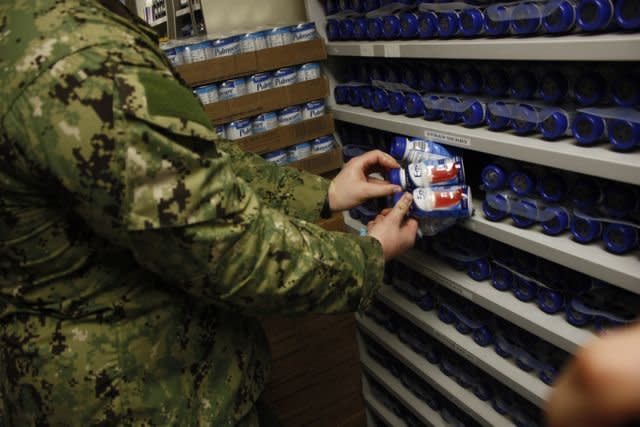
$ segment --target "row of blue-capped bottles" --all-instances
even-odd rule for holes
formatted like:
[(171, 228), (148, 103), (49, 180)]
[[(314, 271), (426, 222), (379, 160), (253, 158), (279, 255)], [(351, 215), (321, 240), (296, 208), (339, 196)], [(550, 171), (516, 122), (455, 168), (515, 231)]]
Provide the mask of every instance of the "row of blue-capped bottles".
[(640, 13), (636, 6), (636, 0), (563, 0), (500, 2), (466, 2), (402, 1), (357, 1), (325, 1), (325, 9), (328, 16), (326, 30), (329, 41), (360, 40), (389, 40), (470, 37), (489, 37), (530, 36), (548, 34), (554, 35), (575, 32), (595, 33), (620, 30), (633, 31), (640, 29)]
[(514, 226), (521, 228), (530, 228), (539, 223), (542, 233), (554, 236), (560, 235), (568, 231), (575, 242), (586, 244), (602, 240), (607, 251), (616, 254), (625, 254), (638, 248), (640, 233), (640, 189), (636, 186), (504, 159), (497, 159), (485, 166), (481, 173), (482, 182), (486, 195), (483, 204), (483, 213), (490, 221), (501, 221), (509, 216)]
[(422, 249), (442, 258), (455, 268), (466, 272), (473, 280), (490, 283), (496, 290), (512, 293), (516, 299), (525, 303), (535, 303), (542, 312), (552, 315), (563, 311), (567, 322), (576, 327), (587, 327), (599, 331), (612, 327), (625, 326), (635, 322), (640, 311), (640, 296), (593, 278), (564, 266), (470, 231), (459, 228), (454, 228), (430, 241), (428, 245), (422, 245)]
[[(466, 361), (462, 357), (422, 331), (422, 330), (400, 316), (392, 314), (393, 327), (390, 331), (414, 352), (423, 357), (431, 364), (438, 367), (443, 374), (450, 378), (463, 388), (469, 390), (478, 399), (489, 404), (497, 413), (510, 419), (516, 425), (535, 427), (541, 425), (541, 415), (539, 410), (529, 402), (518, 396), (488, 374)], [(430, 385), (405, 366), (396, 358), (371, 338), (363, 334), (367, 353), (375, 360), (401, 381), (406, 388), (433, 410), (440, 413), (443, 419), (447, 420), (447, 415), (441, 412), (447, 408), (449, 401)], [(379, 309), (384, 310), (385, 306), (380, 305)]]

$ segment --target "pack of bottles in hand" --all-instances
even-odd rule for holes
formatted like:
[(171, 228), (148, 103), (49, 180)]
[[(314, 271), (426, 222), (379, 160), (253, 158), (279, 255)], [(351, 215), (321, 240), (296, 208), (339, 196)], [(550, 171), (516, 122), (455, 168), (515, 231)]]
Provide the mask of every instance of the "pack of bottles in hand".
[(347, 83), (338, 84), (333, 91), (336, 103), (367, 108), (377, 112), (386, 112), (471, 127), (487, 125), (490, 130), (499, 131), (511, 130), (518, 135), (540, 134), (543, 139), (552, 140), (573, 136), (580, 146), (589, 146), (608, 141), (617, 151), (631, 151), (640, 145), (640, 71), (637, 67), (617, 68), (610, 66), (591, 66), (586, 70), (576, 65), (553, 65), (532, 63), (524, 65), (501, 63), (458, 64), (443, 62), (438, 63), (419, 61), (379, 61), (361, 60), (348, 63), (341, 79)]
[[(459, 385), (473, 393), (479, 400), (489, 403), (496, 412), (510, 419), (517, 426), (542, 426), (540, 411), (531, 403), (516, 395), (509, 389), (484, 372), (476, 367), (405, 319), (390, 312), (390, 319), (393, 323), (392, 332), (405, 344), (418, 354), (424, 357), (429, 363), (438, 367), (440, 371)], [(372, 339), (362, 333), (367, 352), (376, 361), (402, 382), (405, 387), (435, 411), (440, 412), (451, 403), (429, 384), (423, 380)], [(382, 305), (377, 308), (384, 311), (386, 306)]]
[(200, 62), (212, 59), (254, 52), (265, 49), (279, 47), (312, 40), (318, 38), (315, 23), (307, 22), (295, 25), (274, 27), (262, 27), (238, 34), (206, 37), (196, 37), (187, 39), (173, 40), (160, 46), (171, 63), (176, 66)]
[(576, 32), (592, 33), (622, 30), (633, 31), (640, 29), (640, 15), (635, 0), (545, 0), (537, 1), (525, 0), (512, 2), (485, 0), (475, 1), (471, 0), (454, 2), (431, 0), (325, 0), (325, 12), (328, 17), (326, 25), (327, 38), (331, 41), (366, 40), (448, 39), (458, 38), (554, 35)]
[(589, 327), (599, 331), (609, 328), (629, 325), (638, 320), (640, 309), (640, 296), (590, 277), (566, 267), (472, 232), (458, 228), (454, 228), (431, 240), (426, 244), (421, 244), (422, 249), (443, 259), (457, 270), (465, 271), (474, 281), (490, 283), (495, 289), (505, 292), (510, 292), (520, 301), (527, 303), (535, 303), (542, 312), (552, 315), (564, 312), (566, 321), (575, 327)]
[(514, 226), (521, 228), (530, 228), (539, 223), (543, 233), (554, 236), (570, 231), (573, 241), (586, 244), (602, 240), (606, 250), (614, 254), (625, 254), (638, 248), (640, 233), (640, 189), (636, 186), (616, 182), (612, 182), (538, 166), (515, 162), (505, 159), (497, 159), (485, 166), (481, 173), (482, 184), (486, 193), (483, 205), (483, 211), (486, 218), (492, 221), (500, 221), (510, 216)]
[[(455, 328), (458, 333), (470, 336), (476, 344), (482, 347), (493, 347), (494, 351), (501, 357), (514, 360), (517, 366), (522, 370), (533, 374), (546, 384), (551, 385), (562, 366), (568, 357), (567, 353), (478, 306), (406, 268), (394, 269), (392, 282), (393, 288), (424, 311), (435, 311), (440, 321)], [(371, 316), (379, 316), (375, 310)]]

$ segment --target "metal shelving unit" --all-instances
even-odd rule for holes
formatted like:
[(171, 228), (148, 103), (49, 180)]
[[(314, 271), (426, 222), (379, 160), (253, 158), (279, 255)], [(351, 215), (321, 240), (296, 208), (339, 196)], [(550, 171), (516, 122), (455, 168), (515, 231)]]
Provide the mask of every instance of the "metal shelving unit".
[(495, 60), (534, 60), (559, 61), (640, 61), (640, 34), (611, 33), (598, 35), (582, 34), (525, 38), (514, 37), (499, 39), (485, 38), (471, 39), (391, 41), (381, 42), (331, 42), (327, 44), (328, 55), (343, 56), (353, 56), (397, 58), (462, 59)]
[[(511, 422), (493, 410), (491, 405), (478, 399), (473, 393), (463, 388), (453, 380), (442, 373), (438, 367), (430, 364), (421, 356), (417, 354), (393, 335), (365, 317), (359, 316), (358, 323), (370, 336), (403, 362), (414, 372), (440, 392), (445, 397), (471, 416), (480, 423), (488, 427), (512, 426)], [(419, 407), (422, 414), (421, 418), (429, 419), (424, 416), (423, 410), (427, 409), (432, 413), (439, 417), (436, 413), (429, 408), (426, 404), (413, 396), (402, 384), (399, 380), (394, 377), (367, 354), (361, 341), (361, 360), (366, 370), (375, 378), (389, 387), (398, 398), (402, 400), (401, 394), (408, 394), (415, 400), (414, 404)]]
[(374, 422), (371, 416), (373, 414), (390, 426), (403, 426), (404, 422), (392, 412), (374, 398), (368, 390), (369, 387), (365, 380), (363, 380), (363, 394), (366, 406), (367, 425), (372, 427)]
[[(452, 326), (442, 323), (437, 317), (436, 312), (425, 312), (388, 286), (384, 286), (378, 294), (380, 300), (409, 320), (425, 332), (455, 351), (475, 365), (488, 373), (511, 389), (541, 408), (550, 391), (550, 387), (534, 376), (521, 370), (510, 360), (501, 358), (491, 347), (485, 348), (478, 346), (470, 336), (460, 334)], [(384, 337), (385, 329), (378, 328), (373, 330), (375, 335)]]
[(425, 138), (452, 146), (515, 159), (525, 159), (530, 162), (629, 183), (640, 185), (640, 174), (637, 169), (640, 164), (640, 152), (630, 153), (618, 153), (603, 145), (591, 147), (580, 147), (570, 138), (552, 142), (533, 137), (522, 137), (509, 132), (493, 132), (484, 127), (478, 128), (467, 128), (457, 125), (452, 125), (387, 113), (377, 113), (364, 108), (345, 105), (333, 105), (332, 110), (336, 119), (347, 122), (414, 137)]

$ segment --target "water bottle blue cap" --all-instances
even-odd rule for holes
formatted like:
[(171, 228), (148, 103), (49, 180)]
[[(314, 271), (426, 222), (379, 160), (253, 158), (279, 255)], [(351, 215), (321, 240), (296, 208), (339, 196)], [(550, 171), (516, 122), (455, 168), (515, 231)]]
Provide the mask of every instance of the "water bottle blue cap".
[(532, 72), (526, 71), (521, 71), (513, 76), (511, 90), (511, 97), (518, 99), (528, 99), (532, 98), (535, 94), (537, 87), (537, 82), (535, 76)]
[(580, 113), (575, 118), (572, 128), (573, 134), (579, 145), (591, 145), (598, 142), (603, 136), (605, 129), (605, 121), (601, 118), (590, 114)]
[(509, 186), (513, 192), (520, 196), (525, 196), (530, 194), (534, 191), (535, 187), (535, 182), (533, 177), (526, 173), (521, 171), (516, 171), (511, 173), (509, 177)]
[(406, 38), (411, 38), (415, 37), (418, 33), (418, 16), (414, 13), (404, 13), (400, 15), (400, 33), (401, 37)]
[(567, 116), (561, 112), (557, 111), (552, 113), (547, 117), (543, 120), (540, 126), (540, 131), (545, 139), (553, 140), (561, 137), (565, 135), (568, 129), (569, 125), (569, 121)]
[(494, 221), (499, 221), (505, 218), (509, 213), (510, 208), (507, 199), (503, 195), (499, 194), (488, 194), (483, 203), (483, 213), (489, 220)]
[(334, 97), (337, 104), (343, 104), (347, 103), (348, 100), (349, 88), (346, 86), (339, 85), (335, 87), (334, 92)]
[(438, 33), (440, 38), (448, 38), (453, 36), (458, 33), (460, 27), (459, 22), (459, 17), (458, 13), (453, 11), (454, 12), (442, 12), (437, 14), (438, 20)]
[(582, 106), (589, 106), (596, 105), (604, 96), (606, 89), (606, 82), (603, 76), (598, 73), (588, 73), (579, 77), (574, 87), (574, 95), (576, 103)]
[(463, 72), (460, 80), (460, 87), (463, 93), (471, 94), (475, 94), (480, 92), (482, 88), (483, 83), (482, 76), (478, 70), (474, 68), (469, 68)]
[(413, 93), (409, 93), (405, 95), (406, 110), (406, 114), (412, 117), (422, 116), (424, 113), (424, 104), (419, 94)]
[(520, 109), (518, 111), (518, 117), (512, 120), (512, 127), (516, 134), (526, 134), (534, 131), (538, 126), (538, 119), (537, 112), (530, 106), (522, 104)]
[(437, 33), (438, 29), (437, 22), (438, 22), (436, 13), (431, 12), (426, 12), (419, 15), (418, 29), (419, 37), (423, 39), (433, 38)]
[(640, 124), (622, 120), (611, 120), (608, 125), (609, 131), (609, 139), (615, 150), (624, 151), (629, 151), (640, 145)]
[(502, 69), (496, 68), (492, 68), (486, 75), (484, 81), (485, 91), (488, 95), (496, 97), (504, 97), (509, 89), (509, 77), (507, 73)]
[(372, 97), (373, 95), (372, 88), (368, 86), (363, 86), (359, 88), (360, 94), (361, 103), (362, 107), (367, 108), (369, 108), (368, 109), (372, 107)]
[(578, 5), (576, 10), (578, 27), (587, 32), (597, 31), (606, 29), (614, 14), (613, 6), (610, 0), (582, 0)]
[(540, 90), (544, 103), (553, 103), (553, 104), (561, 102), (565, 97), (568, 91), (568, 82), (566, 77), (561, 72), (551, 72), (544, 75), (540, 82)]
[(638, 8), (637, 0), (617, 0), (615, 10), (616, 21), (621, 28), (627, 30), (640, 29), (640, 12)]
[(392, 157), (400, 161), (404, 159), (407, 141), (406, 137), (396, 136), (391, 144), (390, 152), (389, 152)]
[(365, 40), (367, 37), (367, 19), (362, 17), (361, 17), (354, 19), (354, 26), (353, 35), (356, 40)]
[(349, 88), (349, 90), (348, 101), (351, 106), (360, 106), (361, 104), (361, 99), (359, 87), (355, 86), (353, 86)]
[(571, 222), (571, 231), (573, 238), (576, 242), (586, 244), (598, 239), (602, 232), (602, 223), (597, 221), (579, 217), (574, 217)]
[(547, 207), (542, 214), (542, 217), (546, 219), (542, 223), (543, 233), (550, 235), (558, 235), (568, 228), (570, 219), (568, 214), (566, 210), (562, 208), (558, 207)]
[(536, 4), (530, 3), (523, 3), (514, 7), (512, 11), (512, 17), (511, 26), (514, 33), (520, 35), (527, 35), (536, 33), (542, 24), (540, 8)]
[(424, 67), (420, 70), (419, 81), (420, 89), (426, 92), (430, 92), (434, 91), (434, 90), (437, 85), (439, 80), (435, 71), (431, 68)]
[(377, 112), (384, 111), (388, 110), (389, 106), (389, 98), (385, 90), (379, 89), (374, 89), (372, 103), (373, 110)]
[(449, 111), (443, 110), (442, 113), (441, 111), (442, 115), (441, 121), (444, 123), (450, 124), (454, 124), (460, 122), (462, 119), (462, 113), (455, 111)]
[(458, 71), (452, 68), (447, 68), (442, 71), (439, 76), (437, 83), (439, 88), (441, 92), (448, 93), (454, 93), (458, 91), (460, 85), (459, 81), (460, 81)]
[(616, 104), (623, 107), (632, 107), (640, 105), (640, 75), (630, 74), (617, 79), (613, 84), (613, 97)]
[(394, 15), (384, 16), (383, 20), (382, 33), (384, 38), (389, 40), (397, 38), (400, 36), (400, 21), (398, 17)]
[(564, 0), (559, 3), (555, 2), (551, 2), (545, 7), (543, 15), (543, 23), (545, 30), (549, 33), (560, 33), (569, 31), (575, 23), (576, 19), (575, 6), (568, 1)]
[(405, 67), (402, 73), (402, 82), (410, 87), (414, 89), (419, 89), (419, 79), (417, 71), (411, 67)]
[(491, 19), (490, 15), (487, 15), (485, 22), (485, 30), (488, 36), (499, 36), (506, 35), (509, 29), (510, 24), (509, 13), (508, 9), (503, 6), (492, 6), (491, 9), (492, 13), (499, 19)]
[(487, 116), (487, 124), (490, 130), (502, 130), (509, 126), (510, 119), (506, 117), (496, 115), (489, 110)]
[(565, 196), (567, 192), (567, 189), (565, 181), (562, 176), (556, 173), (551, 173), (539, 177), (537, 189), (539, 194), (544, 201), (554, 203), (560, 202)]
[(367, 35), (370, 40), (376, 40), (380, 38), (382, 34), (383, 21), (381, 17), (376, 17), (372, 18), (369, 18), (367, 24)]
[(638, 246), (638, 230), (632, 227), (622, 224), (609, 223), (605, 228), (603, 235), (603, 239), (607, 250), (615, 254), (623, 254), (633, 249)]
[(460, 25), (463, 35), (468, 37), (480, 34), (483, 28), (485, 23), (485, 19), (484, 15), (481, 10), (474, 8), (470, 8), (468, 9), (464, 9), (460, 14)]
[(576, 180), (571, 191), (571, 203), (577, 208), (582, 210), (589, 209), (600, 203), (603, 198), (602, 188), (599, 183), (599, 182), (592, 178), (583, 177), (583, 178)]
[(391, 169), (388, 173), (388, 179), (390, 183), (396, 185), (401, 186), (404, 188), (402, 176), (402, 169), (398, 168), (399, 169)]
[(485, 122), (485, 110), (483, 106), (479, 101), (475, 101), (464, 111), (462, 117), (463, 123), (467, 126), (477, 126)]
[(354, 21), (350, 19), (342, 19), (340, 22), (340, 39), (343, 40), (349, 40), (353, 39), (354, 35)]
[(335, 41), (340, 39), (340, 25), (338, 21), (334, 19), (328, 19), (327, 22), (326, 26), (327, 38), (331, 41)]
[(434, 120), (439, 120), (442, 116), (442, 111), (438, 109), (427, 107), (425, 105), (424, 116), (425, 120), (436, 121)]
[(521, 200), (514, 203), (512, 213), (512, 219), (515, 226), (525, 228), (530, 226), (536, 223), (538, 216), (538, 209), (536, 205), (532, 202), (528, 200)]
[(405, 96), (400, 92), (389, 92), (389, 112), (392, 114), (401, 114), (406, 111)]
[(508, 177), (503, 168), (497, 165), (493, 164), (489, 164), (482, 170), (481, 175), (482, 182), (486, 189), (492, 191), (498, 190), (504, 187), (507, 183)]

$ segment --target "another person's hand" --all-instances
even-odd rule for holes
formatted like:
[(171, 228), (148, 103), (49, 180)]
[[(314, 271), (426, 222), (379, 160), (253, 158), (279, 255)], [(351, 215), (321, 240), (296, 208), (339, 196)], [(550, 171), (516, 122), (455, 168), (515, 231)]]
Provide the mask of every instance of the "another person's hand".
[(640, 419), (640, 324), (624, 329), (610, 332), (580, 350), (574, 359), (561, 375), (552, 392), (546, 409), (549, 427), (612, 427), (622, 426), (632, 420)]
[(386, 209), (367, 225), (369, 235), (377, 239), (382, 245), (385, 261), (388, 261), (400, 255), (410, 248), (415, 244), (416, 235), (418, 227), (418, 222), (414, 219), (405, 217), (412, 204), (412, 195), (406, 192), (403, 196), (392, 209)]
[(396, 160), (389, 155), (379, 150), (373, 150), (350, 160), (333, 180), (330, 185), (328, 195), (329, 207), (335, 212), (350, 209), (361, 204), (369, 199), (391, 195), (402, 191), (401, 187), (391, 184), (386, 181), (368, 177), (373, 173), (378, 172), (385, 175), (387, 170), (400, 167)]

